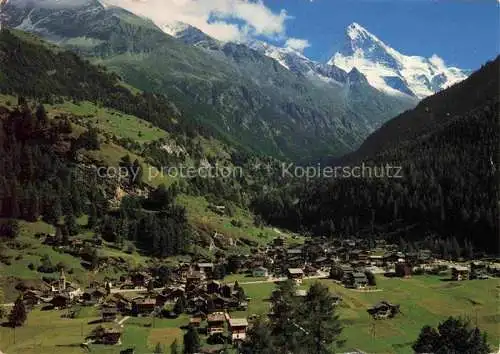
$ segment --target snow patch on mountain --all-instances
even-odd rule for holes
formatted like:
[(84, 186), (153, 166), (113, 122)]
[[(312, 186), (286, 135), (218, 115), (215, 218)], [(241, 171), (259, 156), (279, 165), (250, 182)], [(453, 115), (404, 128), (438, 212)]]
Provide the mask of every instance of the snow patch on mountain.
[(441, 58), (434, 54), (430, 59), (419, 56), (407, 56), (390, 47), (359, 24), (354, 23), (348, 26), (346, 33), (346, 41), (343, 48), (332, 57), (328, 63), (347, 71), (356, 68), (365, 75), (371, 85), (384, 92), (394, 95), (405, 95), (414, 96), (420, 99), (431, 95), (465, 79), (468, 75), (467, 71), (447, 66)]

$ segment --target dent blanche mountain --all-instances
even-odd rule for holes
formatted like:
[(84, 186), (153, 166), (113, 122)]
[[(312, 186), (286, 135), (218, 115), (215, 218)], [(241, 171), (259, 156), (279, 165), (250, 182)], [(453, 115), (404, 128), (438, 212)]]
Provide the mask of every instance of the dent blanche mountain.
[(342, 49), (331, 58), (328, 64), (347, 70), (357, 69), (366, 76), (370, 84), (383, 92), (394, 95), (407, 95), (422, 99), (465, 79), (470, 73), (469, 71), (447, 66), (442, 59), (435, 55), (430, 58), (426, 58), (419, 56), (407, 56), (390, 47), (356, 22), (347, 27), (346, 40)]
[[(9, 26), (38, 34), (49, 40), (91, 58), (115, 71), (126, 81), (139, 89), (165, 94), (181, 112), (183, 117), (188, 117), (226, 141), (260, 153), (281, 157), (306, 160), (329, 155), (339, 156), (355, 149), (368, 134), (385, 121), (415, 104), (412, 100), (397, 100), (371, 87), (357, 70), (350, 73), (337, 72), (347, 81), (341, 85), (311, 79), (299, 71), (289, 70), (275, 60), (247, 46), (234, 43), (220, 43), (191, 29), (189, 41), (174, 39), (150, 21), (119, 8), (106, 7), (97, 1), (45, 1), (36, 3), (24, 1), (9, 3), (6, 8), (9, 19)], [(326, 76), (337, 76), (336, 69), (324, 68)]]

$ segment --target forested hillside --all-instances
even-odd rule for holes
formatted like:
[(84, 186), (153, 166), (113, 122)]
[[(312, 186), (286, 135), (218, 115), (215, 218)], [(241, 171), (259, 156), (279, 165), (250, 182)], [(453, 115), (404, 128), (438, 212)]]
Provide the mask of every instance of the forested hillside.
[[(464, 82), (423, 101), (416, 110), (407, 113), (391, 121), (371, 136), (350, 163), (354, 165), (365, 163), (371, 166), (403, 166), (402, 178), (361, 178), (334, 180), (326, 179), (307, 184), (299, 182), (293, 187), (264, 194), (254, 204), (255, 210), (259, 210), (267, 221), (285, 227), (308, 230), (318, 235), (339, 233), (346, 236), (359, 235), (370, 238), (384, 237), (413, 246), (420, 243), (443, 253), (445, 257), (471, 255), (473, 251), (496, 252), (498, 244), (498, 151), (499, 129), (498, 85), (499, 59), (486, 65)], [(431, 111), (434, 118), (429, 118)]]
[(294, 160), (304, 160), (326, 156), (339, 156), (355, 149), (374, 127), (398, 113), (415, 105), (411, 99), (400, 100), (379, 92), (368, 84), (362, 75), (351, 75), (347, 85), (330, 85), (323, 83), (314, 83), (306, 77), (288, 70), (276, 61), (242, 44), (228, 43), (215, 50), (188, 45), (166, 34), (150, 21), (120, 8), (106, 7), (96, 0), (74, 5), (67, 0), (54, 7), (40, 6), (35, 3), (23, 3), (9, 2), (5, 7), (9, 26), (34, 33), (60, 46), (73, 51), (116, 72), (130, 84), (142, 90), (166, 95), (186, 117), (213, 133), (217, 138), (246, 148), (256, 153)]

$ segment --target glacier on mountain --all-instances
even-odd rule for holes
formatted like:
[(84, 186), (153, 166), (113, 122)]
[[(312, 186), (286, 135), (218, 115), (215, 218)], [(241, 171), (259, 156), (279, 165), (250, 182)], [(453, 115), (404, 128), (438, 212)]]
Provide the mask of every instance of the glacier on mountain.
[(354, 23), (348, 26), (346, 33), (346, 41), (342, 49), (329, 60), (328, 64), (348, 71), (356, 68), (365, 75), (369, 83), (376, 88), (389, 94), (414, 96), (421, 99), (433, 94), (463, 80), (468, 76), (468, 72), (455, 67), (448, 67), (436, 54), (429, 58), (418, 56), (407, 56), (390, 47), (359, 24)]

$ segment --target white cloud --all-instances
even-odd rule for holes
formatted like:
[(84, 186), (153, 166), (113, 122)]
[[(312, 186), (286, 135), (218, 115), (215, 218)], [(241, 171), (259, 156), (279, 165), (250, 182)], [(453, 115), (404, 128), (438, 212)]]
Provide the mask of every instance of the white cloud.
[[(104, 3), (122, 7), (137, 14), (150, 18), (159, 26), (174, 23), (178, 21), (186, 23), (196, 27), (214, 38), (224, 41), (244, 41), (253, 36), (264, 36), (275, 39), (284, 39), (286, 31), (285, 21), (291, 18), (284, 9), (277, 14), (267, 7), (262, 0), (253, 1), (249, 0), (103, 0)], [(231, 22), (231, 20), (236, 20), (238, 24)]]
[(295, 50), (299, 52), (302, 52), (307, 48), (311, 46), (308, 40), (304, 39), (295, 38), (291, 37), (285, 42), (285, 47)]

